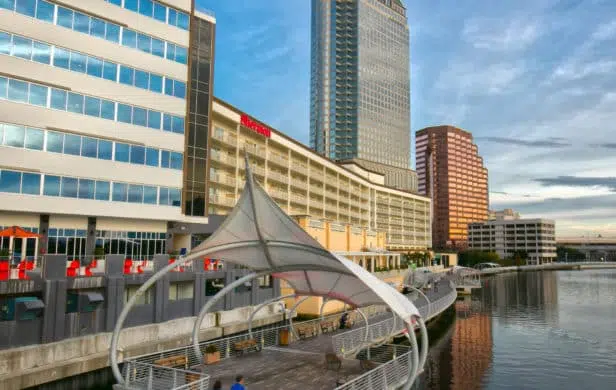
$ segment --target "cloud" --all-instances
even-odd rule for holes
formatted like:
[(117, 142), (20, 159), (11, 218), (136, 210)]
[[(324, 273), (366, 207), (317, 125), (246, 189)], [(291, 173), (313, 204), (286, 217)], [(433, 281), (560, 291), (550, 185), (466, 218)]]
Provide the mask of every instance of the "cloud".
[(560, 176), (553, 178), (539, 178), (534, 180), (544, 186), (563, 186), (589, 188), (603, 187), (608, 189), (613, 192), (616, 192), (616, 177), (588, 177), (566, 176)]
[(611, 39), (616, 37), (616, 19), (609, 22), (599, 25), (596, 29), (591, 36), (592, 40), (597, 41), (602, 41)]
[(490, 142), (512, 145), (515, 145), (529, 147), (552, 148), (561, 148), (571, 146), (571, 143), (561, 138), (554, 137), (546, 139), (531, 140), (527, 140), (515, 138), (499, 137), (477, 137), (478, 140), (484, 140)]
[(591, 146), (597, 147), (611, 149), (616, 149), (616, 143), (597, 143), (599, 144), (594, 144)]
[(616, 69), (616, 60), (599, 60), (597, 61), (579, 64), (574, 62), (568, 62), (557, 67), (553, 72), (552, 79), (567, 80), (567, 81), (584, 79), (591, 76), (602, 75), (611, 75)]
[(540, 34), (539, 28), (535, 23), (518, 20), (513, 20), (505, 24), (501, 18), (485, 19), (475, 18), (466, 21), (462, 33), (463, 39), (477, 49), (483, 49), (491, 51), (520, 51), (530, 46), (536, 41)]
[(515, 63), (501, 63), (491, 64), (483, 67), (471, 62), (454, 64), (443, 71), (436, 83), (436, 88), (443, 90), (453, 90), (462, 95), (474, 96), (489, 95), (495, 95), (506, 93), (512, 85), (525, 71), (525, 64), (519, 61)]

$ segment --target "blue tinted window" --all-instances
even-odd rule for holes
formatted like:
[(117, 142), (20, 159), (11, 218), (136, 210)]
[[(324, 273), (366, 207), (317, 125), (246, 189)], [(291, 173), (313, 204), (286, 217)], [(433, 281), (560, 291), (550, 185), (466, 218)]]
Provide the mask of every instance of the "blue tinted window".
[(160, 20), (158, 21), (166, 22), (166, 16), (167, 11), (165, 7), (158, 3), (154, 3), (154, 11), (153, 15), (155, 19)]
[(98, 157), (99, 159), (110, 160), (112, 159), (112, 151), (113, 143), (110, 141), (103, 140), (99, 140), (98, 143)]
[(105, 36), (106, 40), (116, 43), (120, 43), (120, 27), (116, 25), (107, 22), (106, 27), (106, 32)]
[(138, 107), (134, 107), (133, 110), (133, 124), (141, 126), (147, 126), (147, 110)]
[(105, 119), (114, 120), (115, 120), (115, 103), (106, 100), (102, 100), (101, 103), (101, 117)]
[(67, 110), (71, 112), (82, 114), (83, 114), (84, 110), (84, 96), (76, 93), (70, 92), (68, 94), (67, 106)]
[(151, 37), (148, 36), (143, 34), (137, 34), (137, 48), (142, 51), (149, 53), (151, 52)]
[(134, 48), (137, 44), (137, 36), (136, 32), (133, 31), (125, 28), (123, 31), (122, 38), (122, 45), (125, 46)]
[(79, 179), (79, 186), (78, 197), (82, 199), (94, 199), (95, 197), (95, 182), (94, 180), (84, 179)]
[(81, 153), (81, 137), (76, 135), (69, 134), (65, 134), (64, 141), (64, 153), (67, 154), (75, 155), (79, 156)]
[(182, 12), (178, 12), (177, 22), (177, 26), (185, 30), (188, 30), (189, 26), (189, 19), (188, 15)]
[(160, 166), (159, 165), (159, 149), (147, 148), (146, 151), (146, 165), (156, 167)]
[(74, 178), (72, 178), (62, 177), (61, 182), (61, 196), (65, 197), (76, 198), (77, 198), (78, 194), (78, 180)]
[(145, 16), (152, 17), (153, 11), (153, 4), (151, 0), (139, 0), (139, 13)]
[(180, 153), (175, 152), (171, 152), (170, 158), (170, 168), (178, 170), (182, 170), (183, 160), (183, 155)]
[(126, 202), (127, 200), (128, 185), (123, 183), (113, 183), (113, 187), (112, 200), (115, 201), (119, 201)]
[(8, 9), (12, 11), (13, 11), (15, 7), (15, 0), (0, 0), (0, 8)]
[(132, 123), (132, 107), (127, 105), (121, 104), (118, 103), (117, 108), (117, 119), (118, 121), (128, 123)]
[(67, 69), (69, 68), (69, 64), (70, 54), (69, 52), (63, 49), (56, 47), (54, 50), (54, 58), (53, 62), (55, 67), (58, 67)]
[(86, 56), (83, 55), (76, 52), (71, 52), (70, 59), (70, 70), (77, 72), (84, 73), (86, 72)]
[(182, 64), (186, 64), (187, 62), (187, 49), (183, 47), (177, 46), (176, 47), (175, 60), (180, 63)]
[(129, 10), (134, 11), (138, 11), (138, 0), (125, 0), (124, 3), (124, 7)]
[(2, 125), (0, 125), (0, 145), (4, 144), (3, 143), (4, 135), (4, 126)]
[(96, 77), (102, 77), (103, 73), (103, 61), (97, 58), (92, 57), (88, 57), (87, 62), (87, 74)]
[(169, 168), (170, 164), (170, 152), (168, 151), (162, 150), (161, 153), (161, 167), (165, 168)]
[(32, 56), (32, 40), (23, 38), (18, 36), (13, 36), (13, 55), (17, 57), (26, 59), (30, 60)]
[(181, 206), (181, 198), (180, 191), (177, 189), (170, 188), (169, 191), (169, 200), (171, 205), (174, 206)]
[(152, 54), (158, 56), (162, 58), (164, 58), (164, 42), (160, 40), (153, 38), (152, 39)]
[(37, 62), (46, 64), (50, 64), (51, 58), (50, 53), (51, 55), (51, 49), (49, 45), (42, 43), (34, 42), (33, 47), (33, 60)]
[(175, 60), (175, 48), (176, 46), (174, 44), (167, 42), (166, 58), (170, 60)]
[(160, 189), (160, 193), (159, 204), (162, 205), (169, 205), (169, 193), (168, 188), (161, 187)]
[(143, 186), (139, 185), (132, 185), (132, 183), (129, 187), (128, 200), (128, 202), (135, 203), (143, 203)]
[(37, 19), (49, 22), (53, 22), (54, 7), (53, 4), (43, 0), (39, 0), (37, 5), (36, 16)]
[(16, 11), (19, 13), (29, 16), (34, 17), (35, 15), (36, 4), (36, 0), (18, 0), (16, 3)]
[(90, 31), (92, 36), (100, 38), (105, 39), (105, 30), (106, 23), (103, 21), (97, 18), (91, 18), (91, 20)]
[(44, 180), (44, 187), (43, 194), (47, 196), (59, 196), (60, 194), (60, 177), (57, 176), (45, 175)]
[(156, 187), (144, 186), (143, 189), (143, 203), (148, 204), (156, 204), (157, 202), (157, 189)]
[(27, 102), (28, 83), (12, 79), (10, 79), (8, 85), (8, 98), (11, 100), (21, 102)]
[(47, 136), (47, 143), (46, 145), (47, 151), (52, 152), (59, 153), (63, 153), (64, 136), (62, 133), (58, 133), (50, 131), (48, 131)]
[(12, 43), (11, 44), (12, 37), (9, 33), (0, 32), (0, 54), (10, 55), (11, 51)]
[(120, 6), (122, 6), (122, 0), (106, 0), (112, 4)]
[(40, 195), (41, 178), (40, 174), (28, 173), (23, 173), (22, 180), (22, 193), (25, 194), (36, 195)]
[(0, 192), (19, 193), (20, 189), (21, 181), (21, 173), (12, 171), (2, 170), (0, 173)]
[(165, 78), (165, 94), (171, 96), (173, 96), (173, 88), (174, 86), (173, 79), (167, 78)]
[(82, 156), (86, 157), (97, 158), (98, 142), (98, 140), (94, 138), (87, 137), (83, 137), (82, 140)]
[(109, 200), (110, 196), (110, 183), (105, 181), (97, 181), (96, 184), (96, 190), (95, 199), (98, 200)]
[(161, 126), (161, 113), (159, 112), (150, 110), (149, 112), (148, 110), (148, 127), (159, 130)]
[(29, 103), (33, 105), (43, 106), (47, 106), (47, 99), (48, 87), (34, 84), (30, 84), (29, 99)]
[(168, 24), (173, 25), (175, 26), (177, 23), (177, 12), (175, 9), (171, 8), (169, 8), (168, 13)]
[(100, 116), (101, 103), (100, 99), (87, 96), (85, 98), (85, 111), (86, 115), (95, 116), (97, 117)]
[(134, 83), (134, 69), (123, 65), (121, 65), (120, 68), (120, 83), (131, 85), (135, 84)]
[(172, 119), (171, 115), (167, 114), (164, 114), (163, 117), (163, 130), (168, 131), (172, 131)]
[(149, 87), (149, 73), (143, 71), (137, 70), (135, 70), (135, 86), (144, 89), (148, 89)]
[(156, 92), (161, 93), (162, 91), (162, 85), (163, 81), (162, 80), (162, 76), (157, 75), (153, 74), (150, 74), (150, 90)]
[(145, 160), (145, 148), (142, 146), (138, 146), (132, 145), (130, 149), (131, 149), (130, 156), (130, 162), (134, 164), (144, 164)]
[(4, 77), (0, 77), (0, 98), (6, 98), (7, 94), (7, 90), (8, 80), (5, 78)]
[(174, 96), (181, 98), (185, 98), (186, 92), (186, 88), (185, 83), (177, 81), (175, 81), (174, 84)]
[(115, 145), (115, 161), (124, 162), (129, 162), (130, 148), (128, 144), (125, 144), (116, 142)]
[(25, 127), (7, 124), (4, 127), (5, 131), (5, 135), (4, 144), (8, 146), (23, 148), (25, 139)]
[(63, 7), (58, 6), (57, 13), (57, 25), (65, 27), (71, 29), (73, 28), (73, 11), (65, 8)]
[(117, 65), (108, 62), (104, 62), (103, 69), (103, 78), (113, 81), (117, 81)]
[(174, 116), (173, 119), (173, 123), (172, 128), (173, 126), (173, 132), (183, 134), (184, 132), (184, 118)]
[(51, 92), (51, 108), (53, 108), (61, 110), (66, 110), (67, 98), (67, 92), (63, 90), (56, 89), (52, 89)]
[(28, 149), (37, 150), (43, 150), (44, 137), (44, 133), (42, 130), (30, 128), (27, 128), (26, 133), (25, 147)]
[(74, 30), (87, 34), (89, 34), (89, 27), (90, 19), (88, 16), (78, 12), (74, 12)]

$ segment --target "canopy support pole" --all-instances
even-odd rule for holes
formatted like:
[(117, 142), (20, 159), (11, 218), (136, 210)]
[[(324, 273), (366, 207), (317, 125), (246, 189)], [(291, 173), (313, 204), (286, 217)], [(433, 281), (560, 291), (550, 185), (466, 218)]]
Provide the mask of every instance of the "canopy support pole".
[(299, 339), (299, 337), (293, 326), (293, 315), (299, 305), (304, 302), (309, 298), (312, 296), (305, 296), (298, 300), (292, 307), (289, 312), (289, 328), (293, 335), (295, 339)]
[(319, 317), (320, 315), (320, 319), (322, 322), (324, 318), (323, 316), (324, 308), (328, 302), (330, 300), (326, 297), (322, 299), (324, 300), (323, 301), (320, 308), (320, 312)]
[[(278, 302), (284, 299), (292, 298), (296, 296), (295, 292), (294, 294), (290, 294), (283, 296), (272, 298), (263, 302), (260, 304), (252, 311), (248, 321), (248, 328), (249, 338), (253, 338), (252, 331), (252, 325), (253, 319), (257, 312), (258, 312), (263, 308), (268, 305), (275, 302)], [(283, 302), (283, 308), (286, 313), (286, 308)]]

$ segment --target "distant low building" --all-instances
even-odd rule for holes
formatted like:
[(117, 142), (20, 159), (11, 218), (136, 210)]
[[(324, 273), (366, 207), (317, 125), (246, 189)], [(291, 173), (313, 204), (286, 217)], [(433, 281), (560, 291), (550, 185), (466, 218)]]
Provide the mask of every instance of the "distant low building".
[(493, 210), (489, 210), (488, 215), (488, 220), (520, 220), (520, 213), (512, 209), (504, 209), (499, 211)]
[(509, 258), (520, 252), (527, 252), (527, 264), (541, 264), (553, 262), (556, 258), (555, 224), (553, 220), (539, 219), (502, 219), (469, 224), (469, 248), (495, 252), (502, 258)]

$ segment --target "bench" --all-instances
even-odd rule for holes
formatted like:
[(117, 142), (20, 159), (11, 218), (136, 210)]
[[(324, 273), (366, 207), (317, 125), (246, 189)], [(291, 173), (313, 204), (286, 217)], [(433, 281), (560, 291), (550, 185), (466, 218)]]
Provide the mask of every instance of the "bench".
[(332, 370), (338, 370), (341, 368), (342, 362), (338, 356), (334, 353), (326, 353), (325, 357), (327, 369)]
[(236, 342), (233, 344), (233, 348), (237, 355), (240, 356), (245, 352), (252, 350), (259, 351), (261, 350), (261, 345), (254, 339), (250, 339)]
[(360, 360), (360, 366), (362, 370), (369, 371), (377, 367), (378, 365), (378, 364), (370, 360)]
[(185, 369), (187, 365), (188, 360), (185, 355), (176, 355), (165, 358), (162, 358), (154, 361), (154, 365), (165, 367), (180, 369)]
[(327, 333), (333, 331), (337, 328), (336, 323), (333, 321), (324, 321), (320, 323), (320, 325), (322, 333)]
[(311, 326), (303, 326), (297, 328), (297, 332), (300, 339), (304, 339), (316, 336), (316, 332), (315, 332), (313, 327)]

